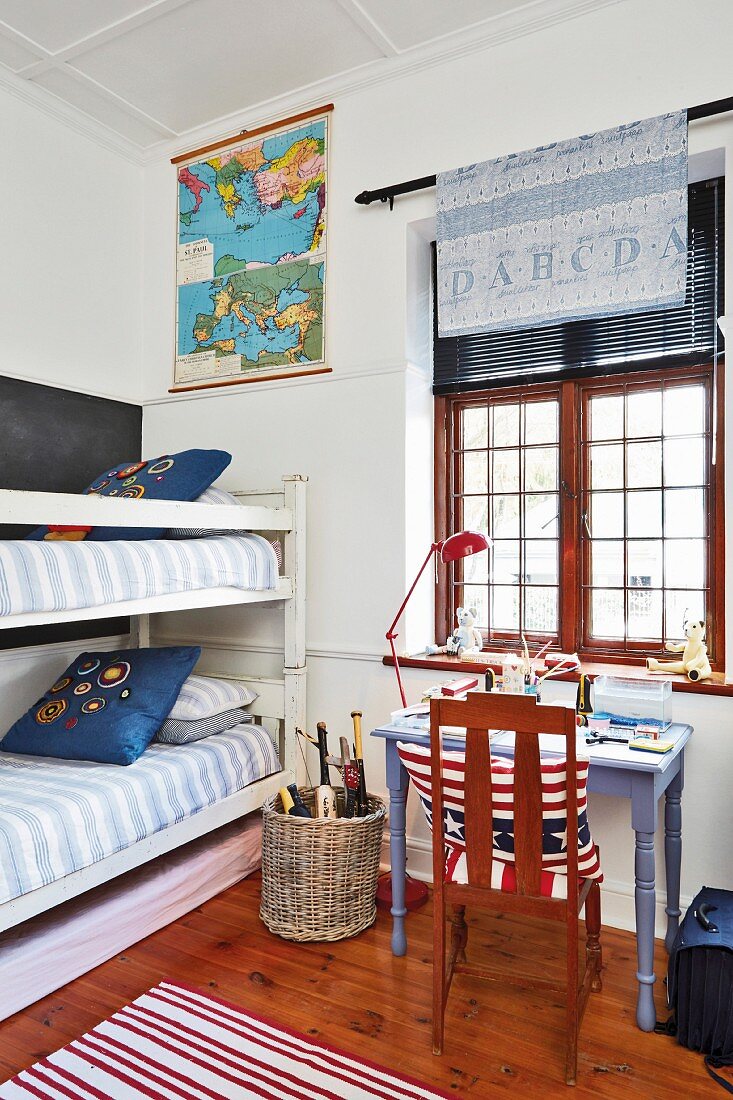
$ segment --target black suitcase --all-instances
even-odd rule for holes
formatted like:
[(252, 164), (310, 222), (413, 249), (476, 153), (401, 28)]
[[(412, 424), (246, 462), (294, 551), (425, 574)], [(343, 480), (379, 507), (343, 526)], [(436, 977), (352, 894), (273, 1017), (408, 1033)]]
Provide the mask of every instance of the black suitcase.
[(704, 887), (693, 900), (680, 926), (670, 954), (667, 983), (668, 1006), (674, 1015), (658, 1029), (676, 1036), (680, 1044), (705, 1054), (705, 1064), (712, 1077), (732, 1093), (733, 1087), (713, 1070), (721, 1066), (733, 1065), (733, 892)]

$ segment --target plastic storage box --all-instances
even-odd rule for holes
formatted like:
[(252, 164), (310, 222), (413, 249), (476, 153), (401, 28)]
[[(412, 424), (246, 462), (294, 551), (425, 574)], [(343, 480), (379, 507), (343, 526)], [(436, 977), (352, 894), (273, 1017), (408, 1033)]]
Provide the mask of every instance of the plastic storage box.
[(594, 682), (593, 708), (595, 716), (600, 717), (606, 715), (610, 717), (612, 725), (634, 727), (640, 723), (656, 726), (664, 732), (672, 723), (672, 681), (663, 679), (651, 681), (613, 676), (597, 676)]

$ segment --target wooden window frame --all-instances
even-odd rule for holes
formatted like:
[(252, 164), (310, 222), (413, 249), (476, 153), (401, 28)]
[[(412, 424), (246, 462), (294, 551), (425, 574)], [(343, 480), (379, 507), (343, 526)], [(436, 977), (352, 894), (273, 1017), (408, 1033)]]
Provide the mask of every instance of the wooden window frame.
[[(561, 383), (534, 385), (530, 389), (519, 387), (503, 387), (488, 391), (481, 391), (446, 399), (452, 405), (452, 414), (445, 429), (452, 433), (450, 469), (446, 469), (444, 476), (444, 487), (446, 506), (450, 510), (452, 500), (462, 496), (462, 473), (460, 456), (463, 452), (460, 437), (460, 415), (455, 415), (466, 409), (485, 407), (489, 398), (493, 407), (503, 404), (515, 404), (520, 398), (523, 406), (545, 400), (549, 397), (556, 399), (558, 404), (558, 444), (546, 444), (559, 447), (558, 490), (552, 490), (560, 496), (559, 484), (565, 477), (562, 466), (563, 460), (559, 443), (562, 426), (560, 422), (561, 398)], [(489, 645), (516, 649), (516, 635), (509, 631), (494, 631)], [(448, 570), (442, 570), (441, 580), (451, 589), (460, 579), (463, 563), (460, 559)], [(563, 622), (562, 593), (559, 577), (561, 566), (561, 541), (558, 534), (558, 584), (546, 586), (558, 589), (558, 623)], [(537, 634), (526, 631), (527, 641), (542, 646), (550, 637), (546, 634)], [(523, 481), (520, 468), (520, 494), (524, 495)], [(449, 596), (450, 611), (455, 612), (455, 603)], [(524, 537), (521, 532), (516, 540), (522, 542)], [(520, 532), (523, 512), (520, 508)], [(525, 446), (517, 448), (524, 454)], [(559, 645), (563, 643), (558, 631)], [(535, 445), (529, 444), (526, 449), (532, 449)], [(488, 640), (484, 637), (484, 649)]]
[[(637, 389), (665, 383), (680, 384), (702, 378), (708, 380), (708, 393), (714, 400), (706, 402), (706, 459), (709, 484), (707, 503), (707, 575), (710, 592), (707, 614), (707, 644), (713, 670), (724, 671), (725, 565), (724, 498), (724, 414), (723, 369), (706, 365), (628, 373), (520, 387), (503, 387), (435, 398), (434, 447), (435, 527), (437, 541), (451, 534), (455, 494), (460, 491), (459, 454), (460, 411), (465, 408), (485, 405), (490, 398), (510, 399), (522, 396), (540, 400), (550, 394), (559, 396), (559, 494), (560, 500), (558, 630), (557, 648), (562, 652), (578, 652), (583, 658), (614, 663), (638, 663), (648, 656), (663, 656), (665, 651), (641, 642), (613, 642), (589, 638), (585, 577), (589, 577), (590, 541), (582, 534), (582, 498), (589, 490), (582, 467), (585, 460), (581, 445), (581, 423), (590, 394), (602, 388), (611, 393), (630, 383)], [(435, 600), (436, 639), (442, 641), (455, 629), (454, 566), (439, 569)], [(492, 651), (517, 648), (517, 637), (502, 638), (493, 635), (489, 644)]]

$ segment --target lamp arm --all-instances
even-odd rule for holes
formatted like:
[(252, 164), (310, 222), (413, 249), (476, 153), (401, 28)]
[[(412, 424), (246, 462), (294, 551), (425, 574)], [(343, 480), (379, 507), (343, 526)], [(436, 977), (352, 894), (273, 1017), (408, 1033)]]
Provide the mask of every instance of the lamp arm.
[(403, 708), (407, 706), (405, 693), (401, 677), (395, 644), (395, 640), (398, 636), (395, 632), (395, 628), (423, 573), (435, 552), (442, 548), (443, 542), (433, 542), (431, 547), (391, 624), (386, 634), (386, 638), (390, 644), (391, 651), (401, 696)]
[(442, 542), (432, 543), (429, 551), (416, 576), (392, 622), (387, 632), (386, 637), (388, 641), (398, 636), (393, 632), (419, 580), (434, 553), (441, 548)]
[(403, 684), (394, 640), (396, 635), (392, 634), (388, 634), (387, 637), (389, 641), (392, 656), (403, 708), (407, 706), (406, 696)]

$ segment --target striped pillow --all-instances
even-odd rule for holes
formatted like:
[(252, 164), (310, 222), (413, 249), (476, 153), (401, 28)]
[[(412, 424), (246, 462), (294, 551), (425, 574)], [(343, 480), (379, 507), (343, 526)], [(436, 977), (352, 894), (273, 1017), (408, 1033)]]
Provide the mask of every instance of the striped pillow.
[(194, 675), (190, 675), (185, 681), (174, 706), (168, 716), (169, 720), (199, 720), (213, 717), (229, 710), (248, 706), (258, 698), (258, 694), (239, 681)]
[(176, 744), (189, 744), (214, 734), (224, 732), (242, 724), (254, 722), (254, 717), (242, 708), (235, 708), (209, 718), (189, 720), (166, 719), (154, 740), (159, 743)]
[[(548, 759), (541, 760), (542, 809), (543, 819), (542, 892), (550, 896), (562, 896), (566, 885), (553, 880), (567, 873), (566, 759)], [(451, 881), (467, 883), (464, 824), (465, 755), (446, 751), (443, 755), (443, 789), (446, 854), (446, 877)], [(493, 853), (494, 877), (505, 878), (503, 867), (514, 863), (514, 759), (491, 756), (493, 796)], [(597, 849), (591, 836), (587, 819), (587, 799), (586, 790), (589, 760), (577, 759), (578, 838), (578, 875), (583, 878), (602, 878)], [(428, 823), (432, 828), (432, 795), (429, 747), (398, 742), (399, 755), (420, 798)], [(500, 885), (496, 888), (509, 889), (510, 885)]]
[[(167, 529), (164, 537), (170, 539), (186, 539), (202, 537), (211, 537), (229, 534), (242, 534), (242, 530), (218, 530), (183, 528)], [(221, 505), (238, 505), (238, 499), (230, 493), (216, 486), (210, 486), (196, 499), (195, 503)]]
[[(240, 535), (245, 533), (241, 530), (226, 530), (179, 528), (167, 529), (164, 538), (177, 540), (228, 535)], [(195, 503), (227, 505), (238, 505), (238, 500), (234, 495), (216, 486), (211, 486), (198, 498)], [(275, 540), (270, 543), (275, 553), (279, 571), (283, 569), (283, 554), (282, 545), (279, 540)]]

